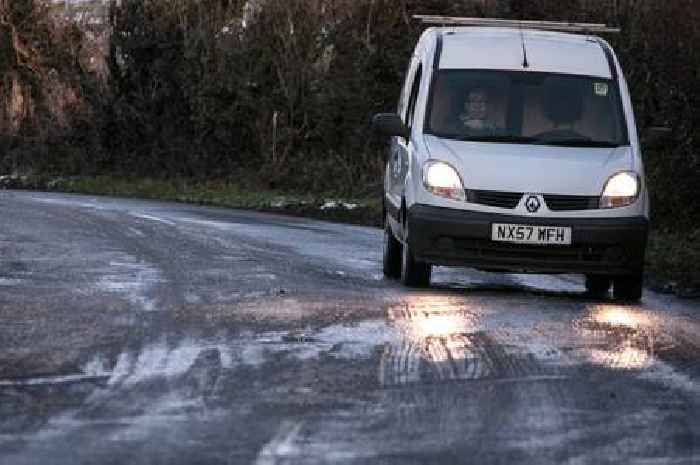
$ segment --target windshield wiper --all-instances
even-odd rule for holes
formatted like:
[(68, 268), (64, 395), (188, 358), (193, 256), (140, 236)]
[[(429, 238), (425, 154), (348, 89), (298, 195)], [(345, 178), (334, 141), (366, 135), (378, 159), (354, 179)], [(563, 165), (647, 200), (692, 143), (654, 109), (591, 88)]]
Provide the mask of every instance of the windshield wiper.
[(552, 140), (545, 139), (539, 140), (535, 143), (543, 145), (549, 145), (569, 147), (591, 147), (610, 148), (619, 147), (619, 144), (611, 141), (599, 141), (586, 138), (568, 138), (564, 139), (550, 139)]
[(476, 142), (489, 142), (512, 143), (524, 143), (528, 144), (537, 142), (538, 139), (531, 137), (522, 136), (502, 135), (495, 135), (493, 136), (458, 136), (450, 137), (457, 139), (461, 141)]

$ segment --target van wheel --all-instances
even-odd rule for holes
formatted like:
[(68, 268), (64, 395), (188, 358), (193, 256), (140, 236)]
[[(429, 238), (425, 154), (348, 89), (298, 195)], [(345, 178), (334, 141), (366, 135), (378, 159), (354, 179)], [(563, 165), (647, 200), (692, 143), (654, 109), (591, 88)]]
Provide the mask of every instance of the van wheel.
[(402, 246), (400, 242), (395, 238), (387, 217), (385, 218), (385, 222), (383, 244), (383, 272), (385, 276), (392, 278), (398, 278), (401, 276)]
[(625, 301), (636, 302), (640, 300), (642, 296), (643, 282), (642, 274), (620, 276), (613, 278), (613, 292), (615, 299)]
[(431, 264), (417, 262), (409, 245), (409, 233), (408, 226), (406, 223), (405, 228), (405, 241), (402, 248), (401, 271), (401, 280), (404, 285), (412, 287), (429, 287), (432, 268)]
[(602, 297), (606, 296), (610, 288), (612, 283), (612, 279), (608, 276), (602, 275), (591, 275), (589, 274), (585, 276), (585, 286), (588, 294), (592, 296), (598, 297)]

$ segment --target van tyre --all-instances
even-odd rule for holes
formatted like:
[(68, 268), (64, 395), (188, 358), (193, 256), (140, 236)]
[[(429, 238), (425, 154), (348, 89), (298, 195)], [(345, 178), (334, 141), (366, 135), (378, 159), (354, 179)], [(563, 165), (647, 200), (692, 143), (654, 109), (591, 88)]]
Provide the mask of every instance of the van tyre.
[(409, 244), (409, 231), (407, 223), (405, 226), (405, 240), (402, 248), (401, 261), (401, 282), (405, 285), (411, 287), (429, 287), (432, 268), (430, 264), (419, 262), (416, 260)]
[(612, 283), (612, 279), (608, 276), (602, 275), (595, 275), (589, 274), (585, 276), (585, 285), (587, 293), (592, 296), (597, 297), (604, 297), (607, 295)]
[(395, 237), (391, 228), (388, 218), (385, 218), (384, 236), (383, 243), (383, 272), (386, 277), (393, 278), (398, 278), (401, 276), (402, 260), (402, 245)]
[(643, 282), (642, 274), (637, 274), (633, 275), (628, 275), (615, 277), (613, 280), (613, 292), (615, 299), (625, 301), (636, 302), (640, 300), (642, 296)]

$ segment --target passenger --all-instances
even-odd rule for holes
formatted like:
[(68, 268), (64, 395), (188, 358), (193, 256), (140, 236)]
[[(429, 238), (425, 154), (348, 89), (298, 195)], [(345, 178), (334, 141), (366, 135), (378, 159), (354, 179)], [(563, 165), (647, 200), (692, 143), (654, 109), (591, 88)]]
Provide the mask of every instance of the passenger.
[(474, 88), (468, 94), (467, 98), (464, 103), (464, 112), (459, 115), (460, 120), (463, 128), (467, 129), (470, 134), (475, 133), (481, 135), (495, 135), (498, 129), (495, 123), (488, 119), (489, 114), (488, 109), (488, 94), (484, 88)]

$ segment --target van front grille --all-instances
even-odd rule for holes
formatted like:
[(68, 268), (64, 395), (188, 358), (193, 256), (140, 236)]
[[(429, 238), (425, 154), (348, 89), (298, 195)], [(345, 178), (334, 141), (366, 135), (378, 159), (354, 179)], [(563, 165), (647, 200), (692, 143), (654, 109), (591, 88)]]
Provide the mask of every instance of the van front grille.
[(597, 196), (560, 195), (550, 194), (544, 194), (543, 196), (548, 208), (553, 211), (567, 211), (582, 210), (599, 209), (599, 197)]
[(482, 190), (468, 190), (466, 192), (466, 198), (468, 202), (490, 206), (510, 209), (514, 209), (518, 204), (524, 193)]
[[(524, 194), (521, 192), (514, 192), (483, 190), (472, 190), (466, 189), (466, 198), (467, 202), (496, 207), (510, 209), (514, 209), (519, 203)], [(553, 194), (544, 194), (543, 196), (548, 208), (552, 211), (570, 211), (598, 209), (600, 197), (596, 196), (563, 195)]]

